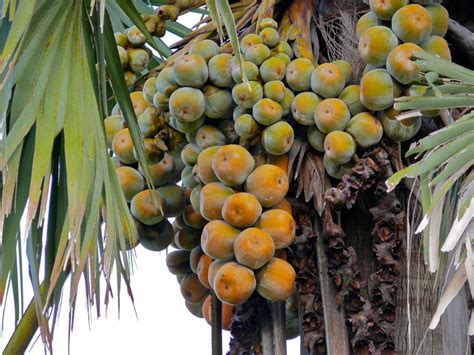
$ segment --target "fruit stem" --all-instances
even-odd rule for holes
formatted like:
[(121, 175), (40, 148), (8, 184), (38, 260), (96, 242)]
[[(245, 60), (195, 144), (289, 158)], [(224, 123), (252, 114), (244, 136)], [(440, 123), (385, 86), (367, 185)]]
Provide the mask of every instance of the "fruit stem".
[(222, 355), (222, 306), (221, 302), (216, 295), (215, 292), (212, 292), (211, 310), (212, 328), (212, 355)]
[(270, 310), (267, 302), (261, 302), (259, 309), (259, 319), (261, 339), (261, 347), (263, 355), (271, 354), (275, 354), (274, 349), (272, 326), (272, 322)]
[(273, 336), (274, 348), (274, 355), (287, 355), (286, 342), (286, 337), (285, 333), (286, 323), (285, 306), (284, 302), (270, 302), (270, 307), (272, 319)]

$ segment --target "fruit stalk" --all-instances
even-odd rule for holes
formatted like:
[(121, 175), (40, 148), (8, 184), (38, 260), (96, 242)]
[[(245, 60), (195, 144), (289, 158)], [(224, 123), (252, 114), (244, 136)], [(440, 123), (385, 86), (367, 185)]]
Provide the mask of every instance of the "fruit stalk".
[(212, 317), (211, 315), (212, 323), (212, 355), (222, 355), (222, 306), (221, 302), (216, 295), (215, 292), (212, 292), (212, 304), (211, 309)]
[(274, 350), (274, 355), (286, 355), (287, 353), (286, 347), (285, 324), (285, 306), (284, 302), (270, 302), (270, 308), (272, 323), (273, 340)]

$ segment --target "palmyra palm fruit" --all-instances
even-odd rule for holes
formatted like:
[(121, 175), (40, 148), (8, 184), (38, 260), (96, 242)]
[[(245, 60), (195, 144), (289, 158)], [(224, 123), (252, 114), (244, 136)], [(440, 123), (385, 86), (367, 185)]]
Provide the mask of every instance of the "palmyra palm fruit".
[(162, 5), (158, 8), (156, 10), (156, 15), (161, 19), (176, 21), (179, 15), (180, 6), (176, 6), (178, 5), (177, 1), (175, 5), (169, 3), (168, 1), (168, 5)]
[(133, 142), (128, 128), (123, 128), (116, 133), (112, 141), (112, 149), (114, 153), (123, 163), (130, 164), (136, 163), (137, 161), (133, 153)]
[(243, 184), (254, 168), (255, 164), (254, 158), (252, 156), (244, 147), (234, 144), (229, 144), (221, 147), (217, 150), (212, 159), (212, 167), (215, 174), (222, 183), (229, 186), (235, 186)]
[(117, 46), (117, 48), (120, 60), (123, 69), (124, 68), (128, 65), (128, 57), (127, 50), (126, 50), (122, 47), (121, 46)]
[(230, 91), (223, 89), (217, 87), (212, 85), (207, 85), (203, 88), (203, 92), (205, 101), (205, 111), (204, 113), (207, 117), (215, 119), (221, 118), (229, 116), (232, 110), (233, 101)]
[(121, 32), (117, 32), (115, 33), (114, 34), (115, 41), (117, 45), (123, 48), (125, 48), (128, 44), (128, 40), (127, 35)]
[(439, 56), (441, 58), (451, 61), (451, 55), (448, 43), (443, 37), (435, 35), (431, 36), (420, 44), (420, 47), (428, 53)]
[(200, 149), (198, 148), (194, 145), (190, 143), (187, 143), (182, 149), (180, 155), (181, 155), (181, 159), (185, 165), (190, 166), (192, 166), (196, 164)]
[(255, 136), (258, 132), (259, 130), (259, 126), (256, 120), (249, 114), (243, 114), (236, 119), (234, 123), (234, 128), (239, 137), (246, 138), (251, 138)]
[(222, 53), (215, 56), (210, 59), (208, 63), (209, 76), (209, 80), (213, 85), (226, 88), (231, 87), (233, 83), (232, 74), (233, 60), (231, 55), (226, 53)]
[(215, 154), (220, 147), (221, 146), (212, 146), (202, 150), (199, 154), (197, 163), (198, 167), (199, 176), (202, 182), (206, 184), (213, 182), (217, 182), (218, 180), (212, 168), (212, 160)]
[(142, 91), (144, 96), (147, 101), (152, 102), (155, 94), (157, 92), (156, 85), (156, 77), (150, 77), (144, 83)]
[(324, 144), (325, 134), (321, 133), (317, 127), (316, 126), (312, 126), (308, 128), (307, 135), (307, 141), (309, 142), (313, 149), (320, 152), (324, 152)]
[(160, 222), (163, 220), (166, 207), (166, 202), (159, 192), (153, 190), (147, 189), (136, 194), (132, 199), (130, 208), (132, 215), (136, 218), (142, 223), (146, 225), (152, 225)]
[(272, 124), (280, 120), (283, 113), (281, 105), (277, 102), (267, 98), (262, 98), (253, 105), (252, 110), (252, 115), (256, 121), (263, 125), (267, 126)]
[(262, 135), (262, 143), (265, 150), (267, 152), (274, 155), (282, 155), (287, 153), (291, 148), (293, 144), (294, 140), (294, 131), (292, 127), (288, 122), (284, 121), (278, 121), (272, 125), (265, 128)]
[(194, 44), (193, 44), (189, 51), (189, 54), (197, 54), (203, 57), (206, 62), (209, 62), (210, 59), (218, 54), (219, 54), (219, 47), (216, 42), (213, 41), (208, 39), (207, 39), (199, 41)]
[(283, 170), (288, 174), (288, 168), (289, 158), (288, 154), (281, 155), (277, 155), (267, 154), (267, 163), (270, 164), (280, 167)]
[(295, 96), (293, 92), (293, 91), (288, 88), (285, 88), (285, 95), (282, 101), (279, 102), (279, 103), (282, 108), (283, 116), (284, 116), (290, 113), (291, 111), (291, 104), (293, 101)]
[(141, 174), (135, 169), (131, 167), (126, 166), (122, 166), (115, 170), (118, 178), (119, 183), (121, 187), (127, 202), (130, 202), (133, 197), (134, 196), (145, 188), (145, 182)]
[(371, 114), (367, 112), (362, 112), (351, 118), (347, 126), (346, 130), (353, 138), (358, 146), (365, 149), (378, 143), (381, 139), (383, 135), (383, 128), (381, 123), (376, 117)]
[(352, 116), (364, 111), (365, 109), (360, 100), (360, 85), (349, 85), (341, 92), (338, 98), (345, 102), (346, 106), (347, 105)]
[(222, 218), (231, 225), (238, 228), (245, 228), (253, 226), (262, 213), (262, 207), (254, 195), (244, 192), (240, 192), (231, 195), (226, 199), (222, 207)]
[(270, 17), (265, 17), (267, 18), (263, 18), (258, 25), (258, 29), (261, 31), (262, 29), (269, 28), (269, 27), (272, 28), (276, 29), (278, 28), (278, 24), (274, 19)]
[(271, 236), (275, 245), (275, 249), (281, 249), (289, 246), (294, 241), (296, 233), (296, 224), (291, 214), (282, 209), (272, 209), (264, 212), (261, 216), (256, 226)]
[(287, 55), (283, 53), (273, 53), (272, 51), (272, 56), (275, 58), (277, 58), (283, 61), (286, 67), (291, 62), (291, 58)]
[(375, 13), (370, 11), (360, 17), (356, 25), (356, 36), (358, 40), (366, 30), (374, 26), (378, 26), (379, 25), (381, 21), (380, 20)]
[(192, 171), (192, 175), (195, 181), (199, 184), (203, 183), (202, 182), (200, 179), (198, 170), (198, 166), (196, 164), (194, 167), (193, 165)]
[(356, 145), (351, 135), (345, 132), (341, 131), (332, 131), (325, 136), (324, 144), (325, 154), (332, 160), (338, 164), (344, 164), (350, 161), (354, 154), (356, 149)]
[(275, 28), (271, 27), (267, 27), (263, 29), (262, 29), (259, 34), (262, 39), (263, 44), (271, 48), (277, 45), (280, 39), (279, 33), (278, 32)]
[(230, 188), (219, 182), (213, 182), (207, 184), (203, 186), (200, 193), (199, 204), (199, 209), (204, 218), (205, 218), (209, 221), (220, 219), (222, 219), (221, 211), (224, 204), (227, 198), (233, 194), (233, 190)]
[(131, 26), (133, 27), (128, 28), (125, 33), (130, 44), (135, 47), (139, 47), (145, 44), (146, 40), (146, 38), (142, 32), (135, 26)]
[(191, 227), (195, 229), (202, 229), (205, 225), (207, 222), (204, 218), (199, 212), (195, 210), (191, 204), (189, 204), (185, 209), (183, 213), (183, 218), (186, 224)]
[(190, 251), (189, 261), (190, 267), (192, 271), (193, 272), (197, 274), (197, 269), (199, 261), (202, 255), (204, 255), (204, 253), (200, 245), (198, 245)]
[(134, 110), (135, 114), (137, 117), (141, 114), (150, 106), (150, 102), (147, 101), (144, 97), (142, 92), (140, 91), (136, 91), (131, 93), (130, 92), (130, 96)]
[(194, 209), (201, 213), (202, 214), (200, 207), (200, 196), (203, 185), (200, 184), (192, 188), (189, 198), (190, 202)]
[[(221, 317), (221, 325), (223, 330), (230, 330), (233, 314), (233, 306), (222, 302)], [(202, 312), (205, 319), (208, 324), (212, 326), (213, 320), (212, 322), (211, 301), (212, 297), (209, 295), (203, 303), (202, 308)]]
[(201, 235), (201, 248), (206, 254), (215, 259), (222, 260), (228, 260), (234, 257), (233, 247), (235, 239), (240, 232), (240, 230), (221, 220), (215, 220), (207, 223), (204, 228)]
[(124, 128), (123, 125), (123, 121), (122, 116), (118, 115), (113, 115), (104, 119), (104, 127), (105, 129), (107, 146), (110, 148), (112, 146), (112, 142), (114, 137), (118, 132)]
[(240, 115), (247, 114), (251, 114), (251, 109), (247, 109), (240, 106), (235, 106), (234, 110), (233, 111), (233, 120), (235, 121)]
[(234, 255), (239, 263), (253, 269), (259, 269), (269, 261), (271, 260), (275, 252), (275, 246), (273, 240), (269, 234), (257, 228), (247, 228), (238, 235), (234, 242)]
[(203, 301), (208, 294), (208, 290), (201, 284), (197, 275), (193, 273), (189, 273), (184, 277), (180, 283), (180, 288), (183, 298), (187, 301), (191, 303), (199, 303)]
[(279, 167), (271, 164), (264, 164), (259, 166), (249, 175), (245, 184), (245, 191), (246, 191), (254, 195), (263, 207), (270, 207), (277, 204), (285, 197), (289, 187), (288, 177), (285, 171)]
[(264, 97), (274, 100), (274, 101), (279, 102), (283, 100), (285, 96), (285, 88), (286, 88), (283, 82), (279, 80), (272, 80), (265, 83), (263, 89), (264, 93)]
[(199, 246), (200, 240), (200, 234), (198, 230), (187, 225), (177, 231), (174, 237), (174, 241), (177, 246), (181, 249), (190, 251)]
[(388, 109), (388, 110), (379, 112), (379, 117), (382, 123), (385, 135), (391, 139), (395, 141), (403, 142), (408, 140), (415, 136), (418, 132), (421, 126), (422, 121), (419, 116), (415, 121), (410, 122), (410, 124), (405, 123), (396, 119), (396, 116), (401, 113), (392, 108)]
[[(143, 140), (144, 148), (144, 152), (148, 162), (152, 164), (158, 163), (163, 159), (164, 153), (167, 149), (167, 147), (163, 140), (157, 137), (151, 138), (144, 138)], [(132, 151), (136, 160), (138, 161), (138, 156), (134, 147)]]
[(198, 128), (196, 132), (195, 142), (199, 149), (203, 149), (207, 148), (211, 146), (223, 145), (226, 143), (226, 139), (223, 133), (216, 127), (211, 125), (206, 124)]
[(318, 104), (321, 102), (318, 96), (312, 92), (303, 92), (296, 95), (291, 105), (291, 110), (293, 118), (299, 123), (303, 125), (314, 125), (314, 113)]
[(178, 58), (174, 63), (174, 67), (175, 79), (178, 84), (182, 86), (188, 86), (198, 88), (202, 87), (206, 83), (209, 74), (207, 64), (203, 57), (199, 55), (195, 54), (190, 54), (188, 55), (184, 55)]
[(328, 133), (337, 130), (344, 130), (346, 127), (350, 119), (350, 113), (349, 109), (346, 104), (342, 100), (334, 98), (330, 98), (322, 101), (318, 104), (314, 113), (314, 120), (319, 130), (323, 133)]
[(393, 32), (404, 42), (410, 42), (416, 44), (418, 44), (428, 38), (432, 31), (433, 24), (431, 15), (424, 7), (416, 4), (410, 4), (399, 9), (393, 16), (391, 24)]
[(405, 43), (398, 46), (391, 51), (387, 59), (386, 65), (389, 73), (399, 82), (403, 84), (408, 84), (414, 81), (419, 80), (420, 70), (419, 66), (414, 63), (410, 58), (416, 53), (423, 51), (418, 45), (411, 43)]
[(189, 87), (182, 87), (173, 92), (170, 98), (169, 103), (169, 107), (171, 115), (179, 121), (184, 122), (192, 122), (202, 117), (204, 113), (205, 109), (205, 99), (203, 94), (201, 90)]
[(271, 301), (283, 301), (289, 297), (293, 289), (296, 273), (293, 267), (286, 261), (278, 258), (274, 258), (256, 273), (257, 283), (257, 292), (265, 298)]
[(174, 67), (166, 67), (161, 70), (156, 79), (155, 84), (158, 91), (165, 95), (169, 97), (178, 87), (175, 80)]
[(256, 44), (248, 48), (245, 52), (245, 58), (246, 60), (251, 62), (258, 66), (259, 66), (266, 60), (271, 56), (271, 52), (269, 48), (264, 44), (260, 44)]
[(277, 204), (272, 207), (272, 209), (279, 209), (283, 210), (287, 212), (291, 215), (292, 215), (292, 207), (290, 203), (287, 199), (284, 199)]
[(127, 87), (131, 87), (136, 80), (137, 78), (136, 74), (133, 72), (128, 70), (124, 72), (124, 76), (126, 83)]
[(223, 119), (219, 120), (217, 125), (219, 130), (224, 134), (226, 141), (226, 143), (231, 144), (237, 143), (239, 141), (239, 137), (234, 128), (234, 121), (230, 119)]
[(353, 75), (352, 67), (350, 63), (348, 61), (344, 60), (336, 60), (332, 62), (332, 63), (338, 67), (342, 72), (344, 74), (345, 80), (346, 85), (352, 81)]
[(158, 223), (151, 226), (143, 226), (141, 234), (141, 239), (140, 244), (145, 248), (151, 251), (160, 251), (164, 250), (169, 247), (169, 246), (174, 239), (174, 235), (172, 226), (170, 222), (165, 218), (164, 220)]
[(191, 272), (189, 261), (190, 252), (186, 250), (173, 250), (166, 255), (166, 264), (170, 272), (175, 275), (186, 275)]
[(376, 66), (384, 66), (387, 58), (390, 51), (398, 45), (398, 39), (394, 33), (388, 27), (382, 26), (375, 26), (366, 30), (361, 36), (359, 41), (358, 50), (361, 57), (366, 63)]
[(137, 122), (141, 133), (143, 137), (150, 138), (155, 136), (159, 131), (162, 127), (162, 122), (159, 117), (157, 113), (150, 110), (146, 111), (141, 114), (137, 117)]
[(170, 126), (178, 131), (183, 133), (190, 134), (194, 133), (195, 135), (196, 130), (204, 124), (205, 120), (205, 116), (203, 116), (191, 122), (183, 122), (176, 119), (176, 118), (172, 116), (169, 118), (169, 122)]
[(180, 186), (173, 184), (166, 185), (160, 186), (157, 190), (161, 195), (164, 198), (166, 206), (165, 215), (166, 218), (175, 217), (182, 213), (184, 209), (185, 199), (185, 193), (184, 189)]
[(431, 34), (443, 37), (445, 36), (448, 30), (449, 18), (449, 14), (445, 7), (439, 4), (430, 4), (424, 8), (430, 13), (432, 20), (432, 30)]
[(148, 54), (144, 49), (138, 48), (130, 48), (127, 50), (128, 60), (128, 65), (133, 72), (137, 74), (141, 72), (148, 66), (149, 60), (150, 59)]
[(194, 178), (193, 173), (193, 168), (188, 166), (186, 166), (183, 170), (181, 174), (181, 177), (182, 185), (187, 188), (191, 188), (191, 189), (198, 185), (198, 184)]
[(235, 103), (240, 106), (244, 108), (249, 109), (253, 107), (259, 100), (263, 98), (263, 91), (262, 87), (259, 82), (253, 81), (249, 81), (247, 82), (238, 84), (233, 87), (232, 92), (232, 96)]
[(197, 270), (197, 274), (200, 281), (203, 286), (209, 289), (211, 289), (210, 282), (209, 284), (208, 277), (208, 273), (209, 267), (212, 262), (212, 258), (211, 258), (205, 254), (203, 255), (202, 255), (198, 263)]
[(294, 57), (293, 56), (293, 51), (290, 45), (285, 41), (280, 41), (273, 49), (272, 47), (272, 52), (273, 54), (277, 54), (279, 53), (287, 55), (290, 58)]
[(286, 66), (285, 62), (281, 59), (276, 57), (271, 57), (266, 60), (260, 65), (260, 76), (263, 81), (268, 82), (274, 80), (281, 80), (285, 77), (286, 71)]
[(409, 0), (371, 0), (369, 1), (371, 11), (377, 15), (377, 17), (383, 20), (391, 20), (396, 11), (405, 6), (409, 3)]
[[(232, 257), (228, 259), (220, 259), (214, 260), (209, 267), (208, 272), (208, 279), (209, 283), (214, 290), (214, 282), (215, 276), (220, 268), (227, 263), (231, 261), (230, 260), (233, 256), (233, 249), (232, 249)], [(232, 243), (231, 249), (232, 247), (233, 248), (233, 242)], [(238, 231), (237, 236), (239, 232), (240, 234), (240, 231)]]
[(263, 43), (262, 39), (259, 35), (254, 33), (252, 33), (245, 35), (241, 40), (240, 44), (240, 48), (243, 54), (247, 53), (248, 48), (252, 47), (254, 45)]
[(236, 305), (244, 303), (253, 293), (256, 287), (256, 281), (254, 273), (252, 270), (235, 262), (228, 262), (220, 267), (215, 276), (213, 284), (215, 293), (221, 301), (232, 305)]
[(342, 179), (342, 176), (349, 173), (354, 165), (354, 164), (351, 160), (347, 163), (343, 164), (339, 164), (330, 159), (327, 154), (324, 154), (323, 161), (326, 173), (330, 176), (336, 179)]
[[(253, 63), (249, 61), (243, 61), (242, 63), (242, 67), (246, 77), (248, 81), (258, 81), (259, 79), (259, 70), (257, 66)], [(238, 64), (234, 63), (233, 65), (232, 63), (231, 75), (233, 80), (237, 83), (242, 83), (243, 81), (242, 73), (241, 72), (241, 68)]]
[(375, 69), (364, 74), (360, 83), (360, 102), (368, 109), (376, 111), (385, 109), (393, 105), (394, 99), (395, 86), (392, 78), (388, 71), (383, 69)]
[(320, 95), (325, 98), (330, 98), (337, 97), (344, 88), (345, 86), (345, 77), (343, 73), (338, 66), (332, 63), (324, 63), (315, 68), (312, 73), (311, 78), (311, 89), (316, 93)]
[(291, 89), (298, 91), (308, 91), (311, 87), (311, 77), (314, 67), (310, 60), (305, 58), (298, 58), (289, 63), (286, 70), (286, 80)]

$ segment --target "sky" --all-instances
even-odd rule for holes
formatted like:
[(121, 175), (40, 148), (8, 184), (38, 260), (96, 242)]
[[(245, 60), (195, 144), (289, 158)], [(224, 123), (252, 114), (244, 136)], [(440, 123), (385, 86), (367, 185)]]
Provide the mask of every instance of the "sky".
[[(107, 313), (104, 305), (101, 305), (102, 315), (97, 319), (93, 309), (91, 323), (89, 324), (86, 308), (85, 291), (82, 282), (78, 292), (74, 328), (70, 338), (70, 355), (79, 355), (112, 354), (116, 355), (187, 354), (201, 355), (211, 354), (211, 328), (204, 319), (200, 319), (192, 315), (185, 306), (176, 277), (169, 272), (165, 264), (166, 252), (151, 252), (138, 245), (136, 249), (136, 267), (132, 280), (132, 288), (134, 293), (136, 314), (132, 304), (126, 292), (122, 292), (120, 318), (117, 309), (117, 298), (111, 299)], [(59, 355), (68, 354), (68, 291), (66, 286), (60, 317), (54, 334), (53, 349), (54, 353)], [(6, 312), (3, 324), (4, 328), (0, 334), (0, 350), (4, 349), (14, 329), (13, 299), (10, 295), (6, 302)], [(37, 332), (35, 339), (37, 341), (28, 349), (27, 354), (36, 355), (44, 355), (44, 349)], [(299, 355), (299, 338), (287, 342), (287, 355)], [(24, 271), (25, 289), (25, 308), (31, 298), (32, 294), (26, 266)], [(179, 18), (179, 21), (190, 28), (199, 18), (194, 14), (187, 14)], [(223, 331), (223, 351), (227, 351), (230, 337), (229, 332)], [(163, 39), (168, 44), (173, 42), (178, 38), (168, 33)]]

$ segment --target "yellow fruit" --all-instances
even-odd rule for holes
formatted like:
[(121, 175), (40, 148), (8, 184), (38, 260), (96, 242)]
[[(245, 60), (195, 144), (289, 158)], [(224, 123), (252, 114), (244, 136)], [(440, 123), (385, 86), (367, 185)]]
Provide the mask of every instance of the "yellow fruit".
[(252, 156), (245, 148), (239, 145), (232, 144), (228, 145), (224, 145), (217, 150), (212, 159), (212, 168), (217, 178), (224, 184), (230, 186), (237, 186), (243, 184), (254, 168), (255, 164), (254, 158)]
[(364, 74), (360, 83), (360, 101), (368, 109), (376, 111), (385, 109), (393, 105), (395, 94), (395, 86), (392, 78), (388, 71), (383, 69), (375, 69)]
[(324, 144), (325, 154), (332, 160), (338, 164), (344, 164), (350, 161), (354, 154), (356, 149), (356, 145), (352, 137), (348, 133), (341, 131), (332, 131), (325, 137)]
[(118, 179), (119, 183), (121, 187), (127, 202), (130, 202), (134, 196), (145, 188), (145, 183), (143, 178), (141, 174), (135, 169), (131, 167), (123, 166), (115, 169)]
[(311, 87), (311, 77), (314, 67), (310, 60), (305, 58), (299, 58), (294, 60), (288, 64), (286, 71), (286, 80), (291, 89), (295, 91), (308, 91)]
[(137, 162), (137, 161), (133, 153), (133, 144), (131, 136), (128, 128), (124, 128), (116, 133), (112, 141), (112, 149), (115, 155), (123, 162), (127, 164), (132, 164)]
[(336, 64), (330, 63), (324, 63), (315, 68), (312, 73), (311, 78), (311, 89), (316, 93), (320, 95), (325, 98), (330, 98), (337, 97), (344, 88), (345, 86), (345, 77), (343, 73)]
[(245, 191), (246, 191), (254, 195), (263, 207), (270, 207), (276, 205), (285, 197), (289, 187), (288, 177), (285, 171), (279, 167), (269, 164), (264, 164), (257, 167), (248, 177), (245, 186)]
[(421, 43), (429, 37), (432, 31), (433, 23), (431, 15), (424, 7), (417, 4), (410, 4), (399, 9), (393, 16), (391, 24), (393, 32), (399, 37), (401, 41), (417, 44)]
[(273, 258), (270, 262), (257, 272), (256, 279), (257, 277), (257, 292), (265, 298), (271, 301), (284, 301), (290, 296), (293, 290), (294, 282), (296, 277), (296, 273), (292, 266), (287, 262), (278, 258)]
[(275, 28), (269, 27), (267, 27), (263, 29), (259, 33), (263, 43), (264, 44), (271, 48), (277, 45), (279, 41), (280, 37), (278, 32)]
[(415, 44), (411, 43), (405, 43), (400, 45), (395, 48), (390, 52), (386, 63), (388, 72), (399, 82), (403, 84), (408, 84), (414, 81), (419, 80), (420, 72), (419, 67), (410, 58), (416, 53), (423, 51), (424, 50)]
[(189, 51), (189, 54), (196, 54), (202, 56), (205, 61), (208, 62), (213, 57), (219, 54), (219, 47), (217, 43), (211, 40), (207, 39), (199, 41), (193, 44)]
[(255, 276), (252, 270), (246, 267), (233, 262), (229, 262), (220, 267), (215, 276), (213, 286), (214, 284), (214, 290), (218, 298), (222, 301), (229, 304), (234, 305), (242, 304), (251, 296), (255, 289), (256, 285), (256, 281)]
[(314, 113), (318, 104), (320, 103), (319, 97), (315, 94), (311, 92), (303, 92), (296, 95), (291, 105), (291, 111), (294, 119), (300, 124), (309, 126), (315, 124), (314, 119)]
[(160, 222), (163, 220), (166, 209), (166, 203), (164, 199), (161, 194), (154, 190), (145, 190), (138, 193), (132, 198), (130, 208), (132, 215), (136, 218), (142, 223), (146, 225), (152, 225)]
[(256, 120), (249, 114), (243, 114), (236, 119), (234, 123), (234, 128), (239, 137), (246, 138), (251, 138), (255, 136), (258, 132), (259, 130), (259, 126)]
[(365, 109), (360, 100), (360, 85), (350, 85), (345, 88), (338, 97), (347, 105), (352, 116), (364, 111)]
[(346, 104), (342, 100), (334, 98), (330, 98), (322, 101), (318, 104), (314, 113), (314, 120), (319, 130), (323, 133), (328, 133), (337, 130), (344, 130), (346, 127), (350, 119), (350, 112)]
[(259, 100), (263, 98), (263, 91), (262, 87), (259, 82), (253, 81), (248, 81), (248, 82), (235, 85), (232, 90), (232, 96), (235, 103), (240, 106), (246, 109), (252, 108)]
[(294, 140), (294, 131), (291, 125), (285, 121), (278, 121), (272, 125), (265, 128), (262, 135), (262, 143), (265, 150), (267, 152), (274, 155), (282, 155), (287, 153), (291, 148), (293, 144)]
[(150, 105), (150, 104), (144, 97), (142, 92), (140, 91), (135, 91), (130, 94), (130, 96), (136, 117), (137, 117), (145, 111)]
[(252, 115), (256, 121), (263, 125), (271, 125), (281, 119), (283, 113), (281, 105), (277, 102), (267, 98), (263, 98), (256, 102), (252, 109)]
[(260, 44), (262, 43), (262, 39), (258, 34), (252, 33), (248, 34), (243, 37), (240, 43), (240, 48), (243, 54), (245, 54), (248, 48), (252, 47), (253, 45)]
[(215, 259), (222, 260), (228, 260), (234, 257), (233, 247), (235, 239), (240, 232), (240, 230), (221, 220), (215, 220), (206, 224), (201, 235), (201, 248), (207, 255)]
[(275, 249), (280, 249), (288, 247), (294, 241), (296, 233), (296, 224), (291, 214), (282, 209), (271, 209), (263, 213), (258, 221), (256, 227), (269, 234), (273, 240), (275, 245)]
[(347, 126), (346, 131), (348, 133), (352, 136), (358, 146), (364, 149), (374, 145), (378, 143), (381, 139), (383, 135), (383, 128), (381, 123), (376, 117), (371, 114), (367, 112), (362, 112), (351, 118)]
[(369, 1), (371, 11), (377, 15), (377, 17), (383, 20), (391, 20), (392, 16), (394, 15), (396, 11), (402, 8), (408, 4), (409, 0), (371, 0)]
[(444, 38), (439, 36), (434, 35), (431, 36), (420, 44), (420, 47), (428, 53), (438, 56), (451, 62), (451, 55), (448, 43)]
[(199, 205), (199, 209), (204, 218), (205, 218), (209, 221), (215, 220), (222, 219), (221, 211), (225, 202), (227, 198), (233, 194), (233, 190), (230, 188), (219, 182), (213, 182), (207, 184), (202, 187), (200, 194)]
[(247, 228), (238, 235), (234, 242), (234, 255), (239, 263), (253, 269), (259, 269), (269, 261), (271, 260), (275, 252), (275, 246), (273, 240), (269, 234), (258, 228)]
[(285, 96), (285, 90), (286, 88), (283, 82), (279, 80), (273, 80), (265, 83), (263, 88), (264, 92), (264, 97), (268, 98), (277, 102), (279, 102), (283, 100)]
[(218, 146), (213, 146), (207, 148), (200, 152), (197, 163), (199, 176), (202, 182), (206, 184), (213, 182), (218, 182), (218, 179), (215, 174), (212, 168), (212, 159), (215, 154), (220, 147)]
[(107, 145), (109, 148), (112, 147), (113, 138), (117, 133), (118, 132), (124, 128), (123, 125), (123, 121), (122, 116), (118, 115), (113, 115), (104, 119), (104, 125), (106, 136)]
[(276, 57), (270, 57), (261, 64), (259, 69), (261, 78), (264, 82), (268, 82), (274, 80), (282, 80), (285, 76), (286, 70), (286, 66), (285, 62), (281, 59)]
[(178, 89), (174, 91), (170, 98), (169, 103), (169, 107), (171, 115), (179, 121), (187, 123), (195, 121), (202, 117), (205, 111), (205, 99), (203, 93), (198, 89), (188, 87), (184, 87)]
[(246, 228), (254, 225), (262, 212), (262, 207), (254, 195), (243, 192), (238, 192), (227, 197), (222, 207), (222, 218), (231, 225), (238, 228)]
[(227, 88), (232, 86), (233, 82), (231, 73), (233, 64), (232, 63), (232, 56), (226, 53), (222, 53), (215, 56), (210, 59), (208, 64), (209, 76), (209, 81), (215, 86)]
[(384, 26), (375, 26), (366, 30), (361, 36), (359, 41), (358, 50), (361, 57), (366, 63), (377, 66), (381, 66), (385, 65), (386, 60), (390, 51), (398, 45), (398, 40), (395, 34), (388, 28)]
[(345, 60), (337, 60), (333, 62), (342, 72), (344, 74), (345, 80), (346, 85), (350, 83), (352, 81), (353, 75), (352, 67), (350, 63)]
[(381, 21), (380, 20), (374, 12), (367, 12), (367, 13), (361, 16), (358, 21), (356, 25), (356, 34), (358, 40), (366, 30), (374, 26), (378, 26), (379, 25)]
[(269, 48), (264, 44), (256, 44), (246, 49), (245, 54), (245, 58), (246, 60), (251, 62), (258, 66), (259, 66), (266, 60), (270, 57), (271, 53)]
[(434, 35), (444, 37), (448, 30), (449, 18), (449, 14), (445, 7), (439, 4), (430, 4), (424, 8), (430, 13), (432, 20), (433, 25), (431, 34)]
[(175, 60), (173, 65), (174, 67), (175, 79), (178, 84), (182, 86), (188, 86), (198, 88), (202, 87), (206, 83), (209, 74), (207, 64), (203, 57), (197, 54), (191, 54), (187, 55), (184, 55)]

